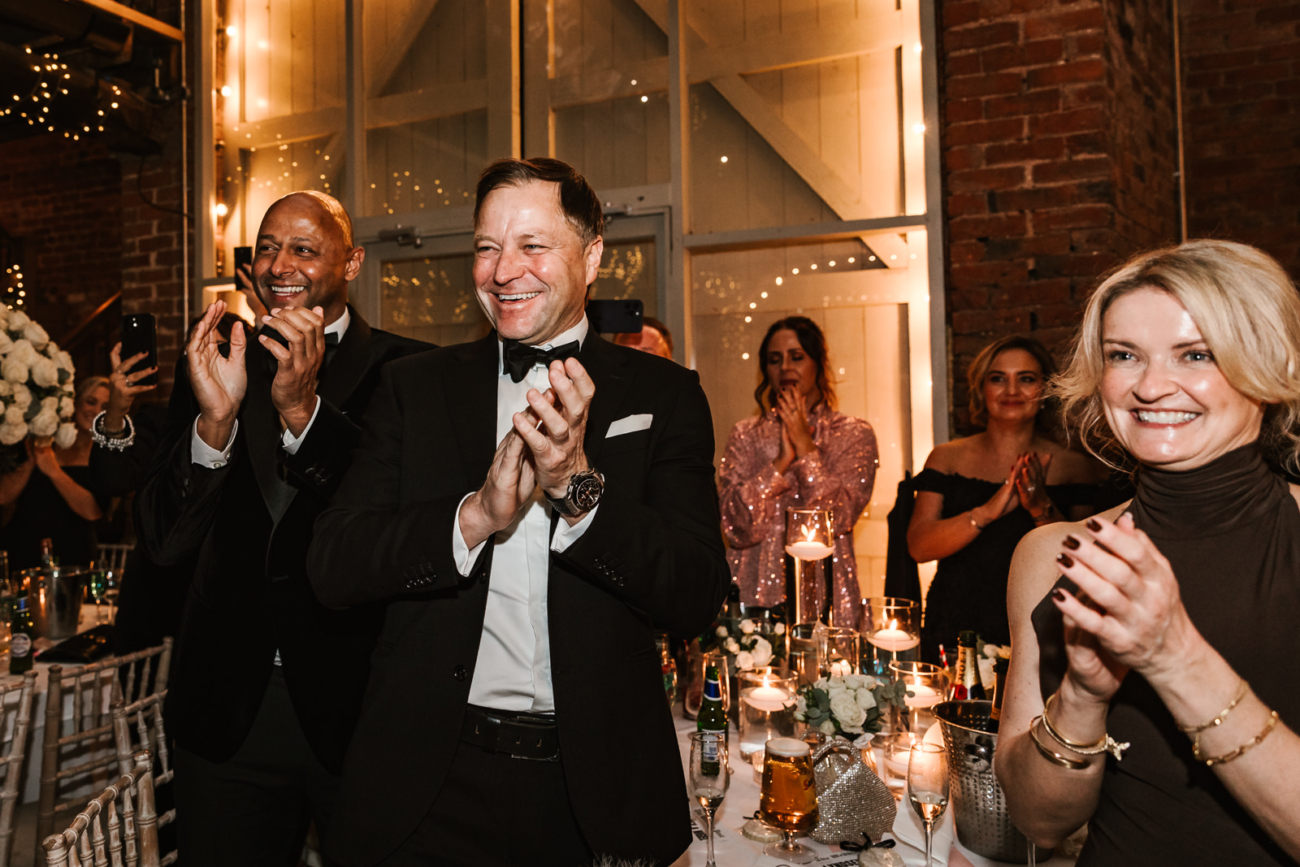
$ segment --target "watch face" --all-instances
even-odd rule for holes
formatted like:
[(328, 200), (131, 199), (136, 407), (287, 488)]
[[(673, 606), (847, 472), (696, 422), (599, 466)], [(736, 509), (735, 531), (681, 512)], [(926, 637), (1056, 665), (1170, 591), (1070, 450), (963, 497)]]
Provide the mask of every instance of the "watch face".
[(573, 492), (572, 501), (581, 511), (588, 511), (598, 505), (603, 488), (601, 480), (596, 477), (590, 477), (581, 480)]

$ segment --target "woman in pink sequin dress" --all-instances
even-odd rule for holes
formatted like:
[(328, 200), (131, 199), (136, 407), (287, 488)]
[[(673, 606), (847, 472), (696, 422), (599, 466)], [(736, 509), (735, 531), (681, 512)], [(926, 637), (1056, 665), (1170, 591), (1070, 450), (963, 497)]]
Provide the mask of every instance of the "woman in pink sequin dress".
[(834, 511), (835, 552), (832, 558), (833, 594), (836, 624), (857, 626), (862, 611), (862, 596), (857, 577), (852, 528), (870, 500), (878, 458), (875, 436), (868, 422), (836, 412), (825, 338), (817, 325), (807, 317), (792, 316), (773, 323), (760, 346), (759, 361), (763, 381), (754, 392), (760, 414), (737, 423), (731, 432), (720, 468), (723, 527), (729, 547), (728, 558), (744, 605), (778, 607), (785, 599), (784, 516), (788, 507), (827, 509)]

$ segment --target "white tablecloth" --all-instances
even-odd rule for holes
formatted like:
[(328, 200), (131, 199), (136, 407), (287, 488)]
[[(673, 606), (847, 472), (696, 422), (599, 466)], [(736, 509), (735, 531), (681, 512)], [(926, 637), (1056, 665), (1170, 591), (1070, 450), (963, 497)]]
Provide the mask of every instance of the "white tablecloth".
[[(740, 831), (747, 818), (758, 809), (760, 789), (750, 766), (741, 760), (737, 751), (730, 763), (733, 771), (729, 790), (715, 818), (715, 859), (718, 867), (779, 867), (787, 862), (762, 854), (762, 845), (746, 839)], [(955, 867), (993, 867), (1003, 863), (972, 853), (953, 839), (952, 810), (947, 810), (935, 830), (934, 864)], [(924, 867), (924, 834), (919, 817), (905, 804), (900, 803), (892, 836), (897, 840), (894, 851), (902, 855), (908, 867)], [(857, 867), (858, 853), (841, 851), (838, 845), (827, 846), (804, 836), (798, 841), (818, 854), (818, 867)], [(707, 850), (703, 820), (692, 810), (695, 839), (686, 853), (675, 863), (673, 867), (702, 867), (706, 864)], [(677, 716), (676, 721), (684, 768), (689, 758), (689, 734), (697, 729), (695, 722)], [(1047, 861), (1040, 853), (1038, 861), (1039, 867), (1069, 867), (1075, 860), (1057, 856)], [(733, 745), (739, 744), (739, 738), (733, 727), (731, 739)]]

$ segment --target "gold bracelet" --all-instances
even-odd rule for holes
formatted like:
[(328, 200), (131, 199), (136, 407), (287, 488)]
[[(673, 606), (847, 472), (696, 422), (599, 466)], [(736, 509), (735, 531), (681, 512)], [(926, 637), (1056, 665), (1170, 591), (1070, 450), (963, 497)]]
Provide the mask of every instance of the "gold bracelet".
[(1089, 756), (1104, 753), (1111, 753), (1119, 762), (1123, 756), (1123, 752), (1130, 747), (1132, 743), (1119, 743), (1106, 733), (1094, 743), (1088, 744), (1081, 744), (1069, 740), (1059, 733), (1050, 720), (1049, 714), (1050, 706), (1055, 697), (1054, 693), (1047, 699), (1042, 716), (1043, 726), (1049, 735), (1063, 746), (1081, 755)]
[(1041, 742), (1035, 730), (1036, 725), (1044, 719), (1041, 715), (1032, 719), (1028, 732), (1030, 738), (1042, 756), (1054, 764), (1072, 770), (1087, 769), (1090, 765), (1089, 761), (1071, 759), (1052, 750)]
[(1239, 758), (1254, 747), (1260, 744), (1272, 731), (1278, 722), (1279, 718), (1277, 711), (1272, 711), (1268, 721), (1260, 732), (1249, 741), (1228, 753), (1214, 757), (1205, 757), (1200, 748), (1199, 735), (1193, 745), (1193, 753), (1196, 759), (1205, 763), (1208, 768), (1218, 764), (1225, 764)]
[(1179, 731), (1190, 734), (1199, 734), (1210, 728), (1221, 725), (1233, 709), (1246, 697), (1250, 688), (1248, 683), (1242, 678), (1238, 692), (1229, 705), (1214, 718), (1205, 724), (1197, 726), (1185, 726), (1178, 724)]

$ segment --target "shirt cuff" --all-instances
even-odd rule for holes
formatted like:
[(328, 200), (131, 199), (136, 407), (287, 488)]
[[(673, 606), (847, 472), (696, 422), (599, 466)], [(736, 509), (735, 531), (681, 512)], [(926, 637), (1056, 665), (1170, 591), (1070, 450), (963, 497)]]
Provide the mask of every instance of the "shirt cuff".
[(197, 416), (192, 429), (191, 452), (193, 463), (208, 469), (217, 469), (223, 467), (229, 462), (233, 449), (233, 444), (239, 428), (239, 422), (236, 420), (229, 439), (224, 448), (219, 451), (213, 448), (203, 441), (197, 431)]
[(590, 511), (577, 523), (571, 526), (562, 517), (557, 523), (556, 529), (551, 544), (551, 551), (555, 553), (562, 553), (582, 536), (590, 525), (599, 508), (597, 506)]
[(301, 435), (295, 438), (287, 427), (282, 433), (282, 447), (287, 454), (294, 455), (309, 432), (319, 412), (321, 405), (321, 398), (317, 395), (317, 401), (310, 420), (304, 429)]
[(459, 524), (460, 511), (464, 503), (473, 494), (471, 493), (462, 498), (456, 511), (453, 526), (453, 556), (459, 574), (463, 577), (469, 577), (473, 567), (488, 541), (486, 539), (471, 549), (467, 545)]

